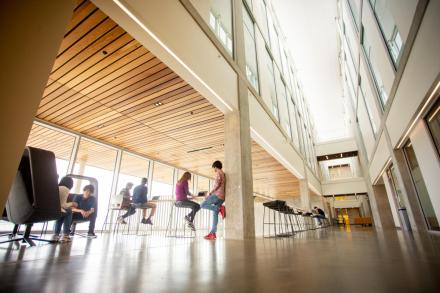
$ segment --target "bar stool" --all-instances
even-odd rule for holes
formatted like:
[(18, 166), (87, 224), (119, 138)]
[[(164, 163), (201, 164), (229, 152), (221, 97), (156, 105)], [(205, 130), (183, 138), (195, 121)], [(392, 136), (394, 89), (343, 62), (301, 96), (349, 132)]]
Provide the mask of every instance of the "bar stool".
[[(122, 209), (118, 207), (109, 207), (107, 212), (101, 231), (101, 235), (105, 230), (107, 226), (109, 228), (109, 232), (111, 232), (112, 225), (114, 227), (114, 231), (116, 231), (116, 227), (118, 224), (117, 220), (121, 213), (126, 211), (126, 209)], [(116, 215), (116, 219), (115, 216), (115, 211), (117, 211)]]
[[(293, 215), (293, 209), (287, 206), (285, 201), (277, 200), (269, 202), (263, 203), (264, 208), (263, 211), (263, 238), (274, 237), (288, 237), (293, 235), (294, 231), (293, 224), (291, 216)], [(266, 234), (266, 227), (269, 229), (268, 234)], [(274, 230), (272, 235), (272, 229)]]
[[(147, 236), (152, 234), (152, 225), (143, 224), (141, 225), (142, 216), (143, 212), (139, 211), (132, 215), (131, 215), (124, 219), (127, 223), (125, 224), (120, 223), (116, 220), (113, 231), (115, 233), (121, 232), (122, 235), (128, 235)], [(117, 209), (118, 211), (116, 218), (117, 220), (121, 215), (121, 213), (125, 213), (127, 211), (124, 209)], [(144, 207), (136, 208), (136, 210), (145, 210), (150, 208)], [(149, 226), (144, 229), (143, 226)], [(135, 227), (132, 226), (135, 225)]]
[[(184, 221), (185, 213), (189, 208), (181, 207), (177, 206), (175, 201), (171, 207), (170, 214), (165, 236), (167, 237), (184, 238), (192, 238), (196, 236), (196, 232), (187, 227)], [(182, 232), (183, 229), (183, 234)]]

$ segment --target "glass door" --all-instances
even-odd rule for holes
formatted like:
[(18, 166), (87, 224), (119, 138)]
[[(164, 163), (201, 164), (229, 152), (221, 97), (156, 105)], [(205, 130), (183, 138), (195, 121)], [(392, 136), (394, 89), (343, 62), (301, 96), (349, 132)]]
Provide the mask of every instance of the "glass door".
[(413, 182), (417, 193), (418, 199), (420, 204), (429, 230), (440, 231), (439, 223), (434, 210), (421, 172), (415, 154), (414, 150), (410, 141), (404, 146), (404, 151), (405, 155), (410, 171)]

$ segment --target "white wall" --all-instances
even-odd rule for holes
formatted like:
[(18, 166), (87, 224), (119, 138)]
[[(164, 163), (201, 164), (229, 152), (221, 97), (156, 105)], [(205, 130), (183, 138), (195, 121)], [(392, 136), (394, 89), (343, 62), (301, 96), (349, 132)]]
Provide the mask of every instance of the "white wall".
[(322, 183), (322, 195), (337, 195), (351, 193), (362, 193), (367, 192), (366, 184), (363, 178), (353, 178), (355, 179), (334, 180), (336, 181)]
[(395, 147), (409, 125), (411, 119), (415, 114), (419, 106), (427, 94), (428, 90), (436, 79), (440, 68), (440, 40), (439, 36), (440, 20), (440, 1), (429, 1), (429, 3), (419, 30), (404, 72), (395, 96), (391, 109), (387, 118), (386, 125), (390, 135), (393, 146)]
[(417, 160), (427, 189), (437, 218), (440, 219), (440, 164), (438, 154), (424, 121), (420, 121), (410, 135), (410, 137)]
[(384, 168), (391, 156), (390, 152), (387, 146), (386, 140), (384, 134), (382, 134), (380, 138), (379, 143), (373, 158), (370, 164), (369, 170), (371, 182), (372, 183), (380, 176), (380, 172), (383, 171)]

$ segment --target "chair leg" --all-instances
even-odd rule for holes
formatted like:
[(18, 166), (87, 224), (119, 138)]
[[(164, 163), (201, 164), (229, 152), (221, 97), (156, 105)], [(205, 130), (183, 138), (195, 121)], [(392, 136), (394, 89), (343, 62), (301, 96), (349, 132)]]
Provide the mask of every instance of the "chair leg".
[[(23, 243), (26, 243), (30, 245), (31, 246), (36, 246), (36, 245), (34, 241), (40, 241), (50, 243), (57, 243), (57, 241), (53, 240), (49, 240), (31, 236), (31, 231), (33, 224), (27, 224), (26, 227), (23, 237), (16, 238), (10, 239), (6, 241), (0, 242), (0, 244), (4, 243), (20, 241)], [(18, 234), (18, 227), (16, 231)], [(15, 226), (14, 229), (15, 231)]]

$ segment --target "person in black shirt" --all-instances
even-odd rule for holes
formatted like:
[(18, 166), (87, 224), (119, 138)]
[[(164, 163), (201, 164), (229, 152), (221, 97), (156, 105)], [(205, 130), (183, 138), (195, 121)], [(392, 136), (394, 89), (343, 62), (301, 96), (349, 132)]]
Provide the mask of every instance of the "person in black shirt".
[(313, 211), (314, 211), (315, 215), (316, 213), (316, 218), (318, 219), (319, 225), (322, 225), (322, 219), (325, 219), (325, 212), (321, 209), (319, 207), (315, 206)]
[(89, 220), (88, 236), (96, 237), (94, 231), (96, 219), (96, 208), (97, 204), (96, 199), (93, 195), (94, 191), (94, 185), (86, 185), (83, 189), (83, 195), (79, 195), (75, 196), (73, 200), (78, 206), (72, 209), (73, 214), (72, 221), (79, 220)]
[[(136, 208), (142, 209), (143, 217), (140, 223), (153, 225), (152, 218), (156, 211), (156, 204), (149, 202), (147, 198), (148, 189), (146, 185), (149, 179), (145, 178), (142, 178), (141, 184), (135, 187), (133, 191), (132, 203), (125, 214), (118, 218), (119, 223), (123, 224), (125, 223), (124, 219), (136, 213)], [(148, 218), (146, 217), (147, 209), (151, 208), (151, 212)]]

